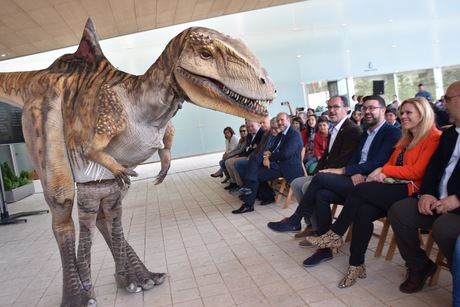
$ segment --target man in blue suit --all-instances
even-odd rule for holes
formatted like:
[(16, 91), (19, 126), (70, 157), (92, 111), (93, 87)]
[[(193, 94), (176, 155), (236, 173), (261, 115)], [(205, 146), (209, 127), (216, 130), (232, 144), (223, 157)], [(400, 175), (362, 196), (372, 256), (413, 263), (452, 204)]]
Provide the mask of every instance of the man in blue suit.
[[(330, 228), (332, 221), (330, 207), (330, 203), (343, 203), (355, 185), (364, 182), (367, 175), (387, 162), (395, 146), (401, 135), (401, 130), (385, 122), (385, 100), (379, 96), (365, 96), (362, 108), (367, 129), (362, 135), (360, 143), (346, 167), (323, 169), (313, 178), (296, 211), (291, 217), (280, 222), (272, 222), (268, 224), (269, 228), (276, 231), (283, 231), (297, 225), (300, 229), (300, 222), (303, 217), (310, 218), (314, 211), (317, 217), (317, 234), (321, 235), (327, 232)], [(319, 249), (316, 253), (304, 261), (304, 266), (309, 267), (324, 261), (332, 259), (332, 251), (328, 249)], [(300, 246), (304, 246), (309, 242), (301, 242)]]
[(254, 211), (253, 209), (260, 182), (270, 181), (279, 177), (283, 177), (289, 182), (298, 177), (303, 175), (300, 156), (302, 148), (302, 142), (300, 134), (295, 130), (290, 127), (290, 123), (289, 116), (283, 112), (277, 115), (277, 120), (278, 128), (281, 132), (278, 136), (278, 140), (274, 144), (271, 150), (264, 151), (262, 155), (262, 164), (254, 171), (246, 171), (246, 178), (245, 188), (242, 192), (246, 194), (243, 198), (244, 202), (240, 208), (231, 212), (237, 214)]

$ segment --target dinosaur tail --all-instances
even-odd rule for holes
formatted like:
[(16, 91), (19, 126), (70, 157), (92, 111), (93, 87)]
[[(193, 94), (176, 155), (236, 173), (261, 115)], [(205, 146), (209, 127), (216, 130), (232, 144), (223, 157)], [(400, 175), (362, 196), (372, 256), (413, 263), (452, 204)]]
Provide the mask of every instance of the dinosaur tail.
[(0, 73), (0, 101), (5, 102), (14, 106), (21, 108), (23, 108), (24, 104), (24, 92), (25, 86), (30, 83), (28, 82), (33, 76), (34, 72), (10, 72), (6, 73)]

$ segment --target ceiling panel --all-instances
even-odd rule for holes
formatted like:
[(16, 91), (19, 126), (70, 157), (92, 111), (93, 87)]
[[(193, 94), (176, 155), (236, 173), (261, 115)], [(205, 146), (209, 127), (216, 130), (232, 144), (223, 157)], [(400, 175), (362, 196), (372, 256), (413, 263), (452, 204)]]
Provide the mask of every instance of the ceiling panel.
[(77, 44), (83, 30), (84, 25), (88, 17), (93, 18), (100, 38), (102, 39), (193, 21), (288, 3), (302, 1), (282, 0), (170, 0), (0, 0), (0, 54), (5, 55), (0, 58), (2, 60), (64, 47)]

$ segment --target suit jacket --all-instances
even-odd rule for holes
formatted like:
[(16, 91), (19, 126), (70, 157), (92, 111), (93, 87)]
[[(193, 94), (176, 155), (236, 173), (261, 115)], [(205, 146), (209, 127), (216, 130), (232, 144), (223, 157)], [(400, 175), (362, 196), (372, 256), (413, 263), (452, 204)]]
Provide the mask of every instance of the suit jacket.
[(361, 158), (361, 153), (368, 136), (366, 131), (362, 133), (361, 140), (351, 159), (348, 163), (345, 169), (345, 175), (350, 176), (357, 174), (368, 175), (375, 169), (384, 165), (389, 159), (397, 142), (401, 136), (401, 130), (385, 122), (380, 128), (371, 143), (368, 153), (366, 163), (358, 164)]
[[(265, 131), (261, 128), (257, 131), (255, 138), (253, 140), (252, 137), (248, 137), (248, 141), (246, 151), (245, 149), (244, 153), (240, 154), (240, 156), (249, 156), (254, 149), (257, 148), (260, 143)], [(256, 147), (253, 146), (256, 145)]]
[(441, 132), (437, 128), (433, 127), (431, 131), (413, 147), (405, 151), (402, 166), (397, 166), (396, 164), (397, 158), (403, 148), (400, 146), (396, 147), (387, 163), (383, 166), (382, 171), (386, 176), (410, 181), (408, 185), (408, 195), (411, 195), (419, 190), (429, 162), (435, 150), (437, 149), (440, 139)]
[(296, 178), (303, 176), (303, 172), (301, 164), (301, 152), (303, 145), (300, 133), (290, 126), (287, 131), (285, 135), (279, 134), (281, 140), (279, 145), (272, 153), (270, 157), (270, 163), (278, 163), (280, 171), (283, 177), (289, 182), (290, 182)]
[[(439, 147), (433, 155), (430, 161), (425, 174), (420, 192), (420, 194), (429, 194), (439, 198), (439, 187), (442, 177), (455, 148), (458, 134), (454, 126), (444, 131), (440, 139)], [(460, 159), (456, 165), (447, 184), (447, 189), (448, 195), (456, 195), (460, 200)]]
[(360, 127), (355, 124), (349, 119), (347, 118), (342, 125), (336, 137), (332, 147), (328, 153), (327, 150), (318, 162), (315, 172), (323, 169), (330, 168), (340, 168), (346, 166), (348, 162), (351, 158), (355, 150), (359, 143), (361, 134), (362, 132)]

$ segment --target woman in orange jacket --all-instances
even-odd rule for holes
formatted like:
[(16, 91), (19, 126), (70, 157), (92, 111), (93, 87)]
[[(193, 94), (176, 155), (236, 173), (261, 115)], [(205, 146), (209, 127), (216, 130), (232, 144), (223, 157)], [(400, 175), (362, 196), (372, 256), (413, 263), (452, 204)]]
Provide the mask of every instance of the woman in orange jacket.
[(402, 136), (388, 162), (382, 167), (375, 170), (369, 175), (364, 183), (358, 184), (346, 199), (343, 210), (336, 221), (328, 232), (321, 236), (307, 238), (313, 245), (319, 248), (331, 248), (336, 249), (342, 245), (342, 237), (349, 226), (353, 224), (351, 245), (350, 250), (349, 269), (345, 276), (340, 282), (338, 286), (342, 288), (348, 287), (354, 284), (357, 278), (366, 278), (366, 272), (364, 263), (365, 255), (373, 230), (373, 221), (386, 216), (388, 209), (397, 201), (407, 197), (418, 191), (428, 163), (438, 145), (441, 133), (435, 126), (435, 115), (429, 103), (424, 97), (406, 99), (400, 106), (400, 115), (402, 130)]

